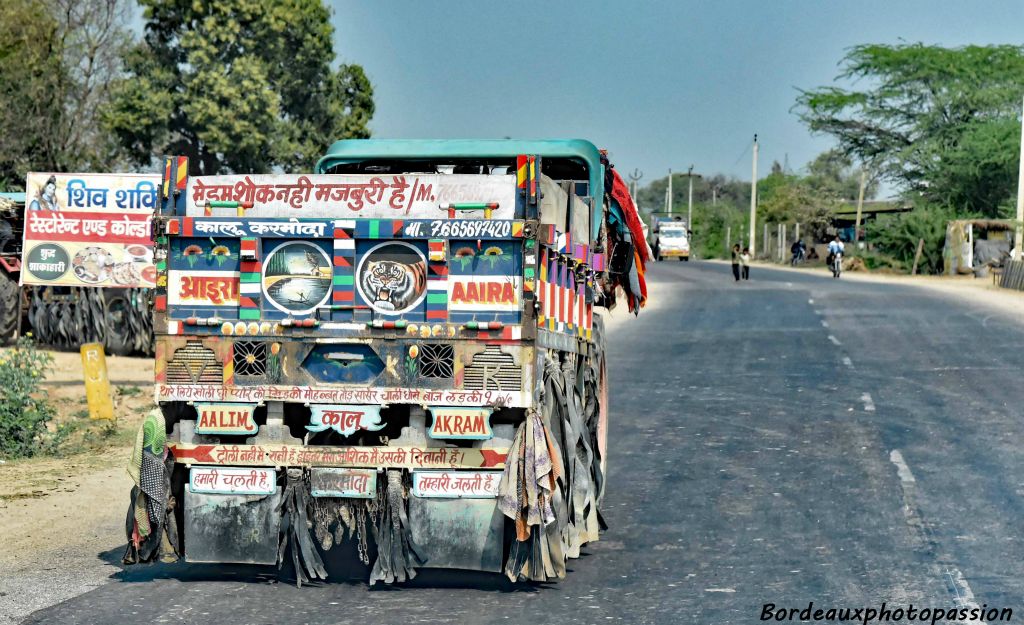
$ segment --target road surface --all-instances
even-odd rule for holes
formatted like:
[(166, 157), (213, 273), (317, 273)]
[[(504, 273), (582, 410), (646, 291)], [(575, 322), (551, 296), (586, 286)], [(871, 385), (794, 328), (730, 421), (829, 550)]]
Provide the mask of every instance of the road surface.
[[(27, 623), (607, 623), (757, 623), (765, 602), (787, 607), (907, 607), (999, 606), (1024, 609), (1024, 425), (1019, 364), (1024, 345), (1024, 326), (973, 303), (906, 286), (863, 283), (817, 275), (754, 268), (752, 282), (735, 284), (725, 264), (664, 262), (649, 272), (662, 297), (661, 305), (617, 326), (609, 345), (613, 422), (606, 516), (611, 528), (571, 566), (569, 579), (553, 585), (512, 587), (496, 577), (427, 572), (405, 587), (368, 589), (365, 568), (347, 568), (332, 558), (334, 582), (297, 589), (266, 568), (166, 565), (130, 568), (97, 589), (32, 615)], [(116, 560), (120, 544), (97, 556)]]

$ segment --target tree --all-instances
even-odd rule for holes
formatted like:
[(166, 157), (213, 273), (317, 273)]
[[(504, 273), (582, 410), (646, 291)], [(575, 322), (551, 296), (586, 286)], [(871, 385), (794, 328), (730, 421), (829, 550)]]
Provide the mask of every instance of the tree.
[(21, 188), (28, 170), (68, 171), (106, 168), (115, 155), (114, 146), (97, 122), (99, 112), (108, 100), (110, 84), (114, 81), (126, 41), (131, 41), (125, 28), (127, 13), (125, 0), (8, 0), (0, 5), (0, 186)]
[[(811, 189), (823, 196), (838, 200), (856, 200), (859, 194), (860, 180), (860, 170), (853, 167), (851, 159), (838, 150), (832, 149), (820, 154), (807, 165), (807, 174), (805, 181)], [(872, 199), (877, 192), (877, 182), (869, 175), (865, 187), (865, 199)]]
[(870, 170), (932, 203), (953, 208), (960, 212), (995, 216), (1013, 193), (1019, 127), (1010, 123), (1019, 119), (1020, 95), (1024, 90), (1024, 47), (1008, 45), (949, 48), (919, 44), (901, 45), (869, 45), (854, 46), (843, 60), (839, 80), (859, 81), (867, 87), (857, 90), (828, 86), (800, 93), (795, 108), (812, 131), (835, 136), (843, 153), (867, 164)]
[(137, 164), (145, 165), (161, 154), (181, 154), (189, 157), (191, 174), (307, 169), (335, 139), (369, 137), (368, 123), (374, 111), (371, 84), (358, 64), (331, 68), (334, 57), (329, 11), (320, 0), (194, 2), (190, 0), (141, 0), (147, 21), (144, 41), (129, 53), (125, 63), (126, 77), (118, 86), (105, 122)]

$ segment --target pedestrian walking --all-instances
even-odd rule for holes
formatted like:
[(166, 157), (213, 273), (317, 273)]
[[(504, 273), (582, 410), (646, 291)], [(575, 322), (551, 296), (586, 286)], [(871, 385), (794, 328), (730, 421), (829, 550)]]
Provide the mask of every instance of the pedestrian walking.
[(749, 280), (750, 268), (750, 264), (751, 258), (749, 248), (743, 248), (740, 258), (742, 269), (742, 278), (745, 280)]
[(740, 281), (740, 262), (741, 250), (739, 244), (733, 244), (731, 261), (732, 265), (732, 272), (736, 281)]

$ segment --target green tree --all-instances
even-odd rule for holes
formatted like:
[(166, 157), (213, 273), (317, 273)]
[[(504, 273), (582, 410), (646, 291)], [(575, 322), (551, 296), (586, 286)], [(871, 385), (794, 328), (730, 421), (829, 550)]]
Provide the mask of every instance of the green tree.
[(116, 78), (125, 44), (130, 38), (125, 28), (127, 13), (125, 0), (7, 0), (0, 4), (0, 185), (9, 188), (22, 188), (27, 170), (70, 171), (108, 168), (116, 156), (115, 145), (98, 124), (98, 113), (108, 101), (110, 85)]
[[(850, 158), (839, 150), (833, 149), (821, 153), (807, 165), (807, 174), (804, 179), (806, 183), (816, 194), (837, 200), (856, 200), (859, 194), (860, 180), (860, 170), (855, 168)], [(871, 199), (877, 194), (877, 183), (870, 175), (865, 182), (865, 199)]]
[(267, 171), (278, 167), (287, 171), (307, 170), (334, 139), (369, 137), (368, 125), (374, 110), (371, 84), (359, 65), (342, 65), (335, 70), (329, 10), (318, 0), (196, 2), (192, 0), (140, 0), (145, 9), (146, 29), (145, 40), (128, 55), (125, 65), (127, 76), (118, 86), (105, 122), (137, 164), (145, 165), (161, 153), (188, 155), (192, 174)]
[(828, 86), (800, 93), (795, 107), (810, 130), (835, 136), (843, 153), (867, 164), (870, 170), (930, 203), (951, 207), (959, 213), (978, 213), (994, 217), (1013, 193), (1019, 126), (1011, 123), (1019, 119), (1020, 94), (1024, 91), (1024, 46), (1007, 45), (948, 48), (919, 44), (885, 45), (868, 44), (853, 47), (843, 60), (839, 79), (867, 85), (859, 90)]

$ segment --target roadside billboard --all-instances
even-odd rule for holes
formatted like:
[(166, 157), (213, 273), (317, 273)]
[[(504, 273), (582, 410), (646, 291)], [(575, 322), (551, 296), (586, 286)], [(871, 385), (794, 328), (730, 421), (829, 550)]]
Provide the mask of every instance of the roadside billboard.
[(27, 177), (23, 255), (22, 284), (112, 287), (154, 287), (156, 276), (150, 232), (150, 223), (161, 178), (159, 174), (73, 174), (29, 173)]

